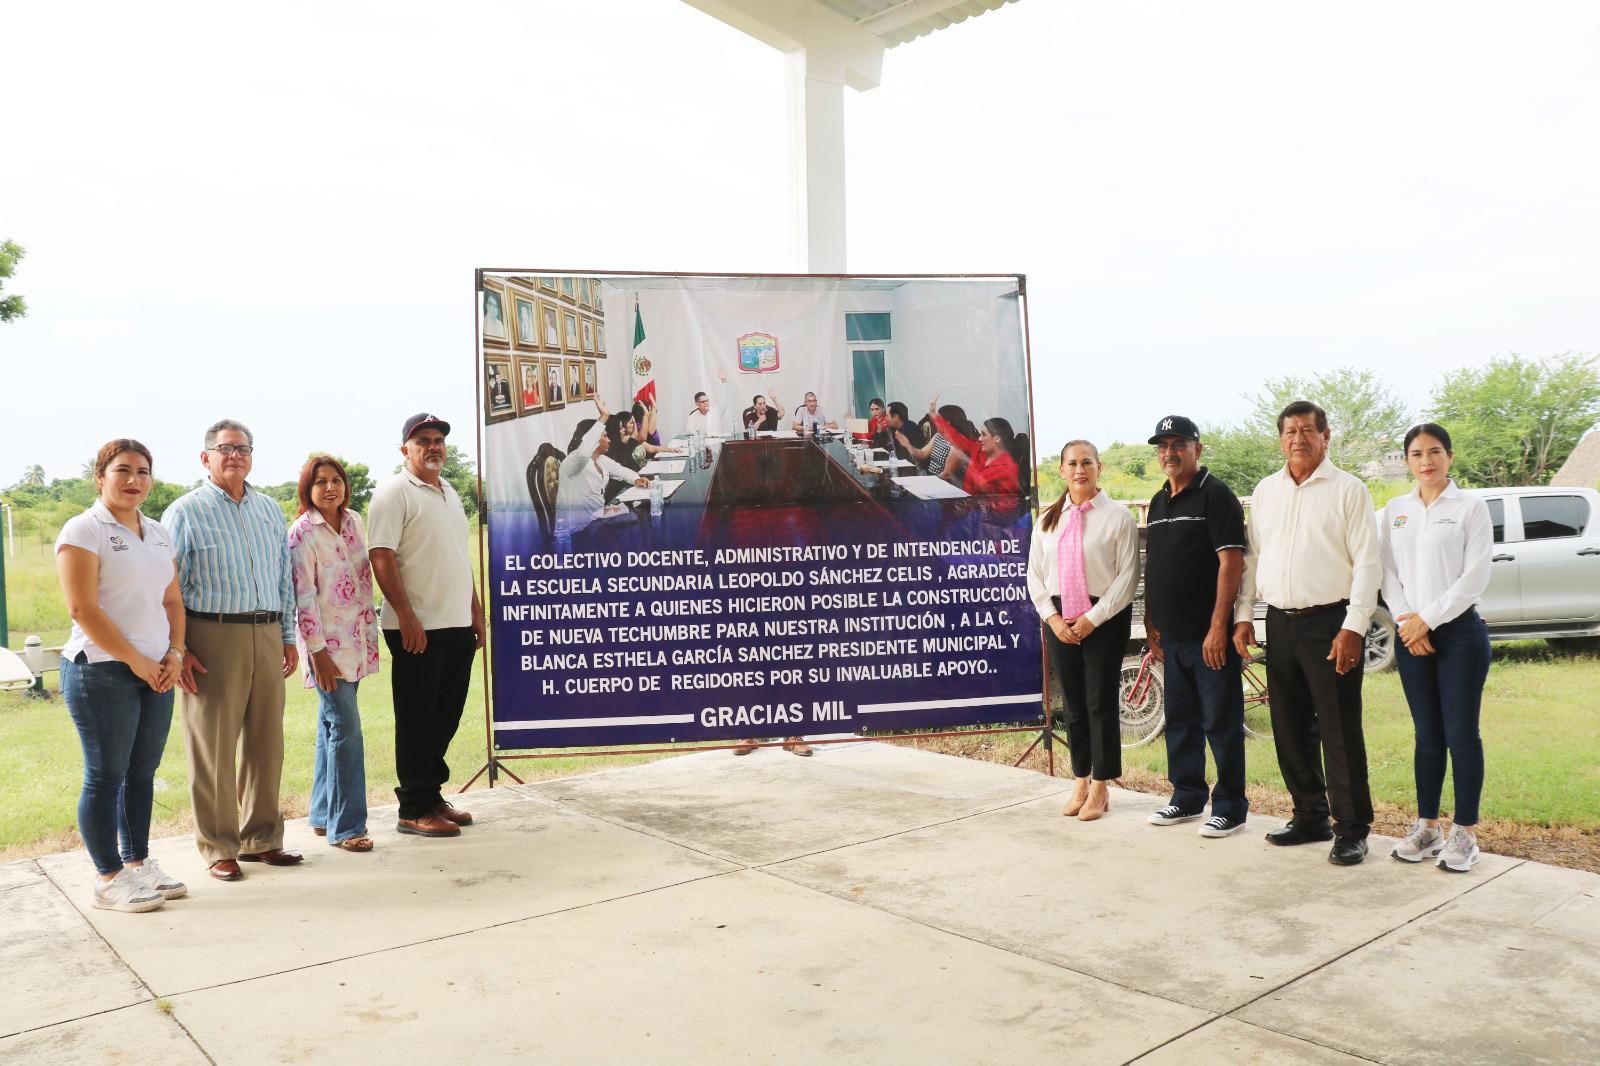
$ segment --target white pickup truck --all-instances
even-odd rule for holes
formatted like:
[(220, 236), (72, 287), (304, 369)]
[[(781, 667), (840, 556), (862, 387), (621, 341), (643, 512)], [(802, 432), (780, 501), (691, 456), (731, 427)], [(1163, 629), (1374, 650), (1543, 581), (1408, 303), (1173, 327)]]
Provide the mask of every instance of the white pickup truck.
[[(1491, 581), (1478, 607), (1493, 641), (1539, 638), (1571, 650), (1600, 650), (1600, 491), (1577, 488), (1529, 487), (1466, 490), (1486, 501), (1494, 526), (1494, 549)], [(1388, 669), (1395, 660), (1395, 623), (1386, 608), (1379, 606), (1366, 642), (1366, 670)]]

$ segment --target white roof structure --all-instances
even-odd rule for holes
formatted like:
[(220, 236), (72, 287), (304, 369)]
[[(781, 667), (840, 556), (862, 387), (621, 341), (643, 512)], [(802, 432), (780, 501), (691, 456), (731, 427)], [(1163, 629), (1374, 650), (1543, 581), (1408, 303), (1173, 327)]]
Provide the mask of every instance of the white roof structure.
[(846, 270), (846, 231), (843, 96), (845, 85), (862, 92), (880, 84), (883, 51), (999, 8), (1016, 0), (683, 0), (690, 5), (786, 54), (794, 204), (800, 271), (837, 274)]

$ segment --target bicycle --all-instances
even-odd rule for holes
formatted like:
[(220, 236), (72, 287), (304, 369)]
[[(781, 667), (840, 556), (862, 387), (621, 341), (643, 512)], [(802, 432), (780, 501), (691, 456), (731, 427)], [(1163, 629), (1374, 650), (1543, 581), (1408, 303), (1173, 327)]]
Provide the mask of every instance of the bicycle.
[[(1122, 665), (1120, 688), (1120, 720), (1122, 747), (1126, 749), (1140, 747), (1150, 743), (1164, 731), (1165, 723), (1163, 670), (1147, 644), (1142, 654), (1125, 658)], [(1249, 738), (1271, 739), (1270, 719), (1261, 712), (1268, 705), (1269, 697), (1264, 670), (1257, 669), (1265, 658), (1265, 649), (1258, 648), (1254, 654), (1242, 662), (1241, 679), (1244, 688), (1245, 734)], [(1253, 717), (1258, 728), (1250, 726)]]

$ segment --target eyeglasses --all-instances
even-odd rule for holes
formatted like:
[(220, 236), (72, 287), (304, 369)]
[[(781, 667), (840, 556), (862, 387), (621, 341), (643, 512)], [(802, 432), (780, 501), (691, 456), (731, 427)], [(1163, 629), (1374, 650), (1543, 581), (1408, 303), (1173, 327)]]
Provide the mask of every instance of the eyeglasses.
[(253, 446), (248, 444), (222, 444), (213, 446), (210, 450), (225, 456), (236, 455), (247, 457), (253, 453)]
[(414, 437), (408, 443), (424, 448), (445, 446), (446, 438), (442, 437), (432, 437), (428, 438)]
[(1165, 442), (1157, 443), (1155, 447), (1158, 454), (1173, 452), (1181, 452), (1188, 449), (1194, 442), (1186, 440), (1181, 441)]

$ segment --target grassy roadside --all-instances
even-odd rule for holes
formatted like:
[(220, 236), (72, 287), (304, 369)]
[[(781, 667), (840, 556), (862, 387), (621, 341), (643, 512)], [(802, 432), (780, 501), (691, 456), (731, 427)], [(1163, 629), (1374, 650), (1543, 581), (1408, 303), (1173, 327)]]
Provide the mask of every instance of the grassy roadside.
[[(1600, 712), (1591, 695), (1600, 690), (1600, 657), (1559, 655), (1541, 641), (1496, 645), (1483, 716), (1488, 772), (1483, 808), (1483, 838), (1489, 849), (1600, 872)], [(0, 862), (79, 847), (74, 814), (82, 770), (77, 738), (60, 697), (41, 703), (0, 692)], [(1411, 759), (1412, 726), (1395, 672), (1367, 678), (1365, 726), (1373, 791), (1384, 832), (1405, 828), (1414, 805)], [(62, 643), (68, 633), (47, 538), (36, 544), (24, 539), (6, 568), (13, 649), (19, 649), (27, 633), (40, 633), (47, 645)], [(317, 698), (295, 678), (289, 685), (285, 719), (284, 810), (291, 816), (303, 816), (309, 794)], [(393, 803), (393, 720), (386, 651), (384, 672), (361, 688), (370, 803)], [(157, 783), (155, 833), (166, 834), (187, 830), (189, 806), (181, 729), (175, 721)], [(457, 786), (484, 763), (481, 671), (475, 673), (465, 718), (448, 757)], [(1287, 814), (1286, 798), (1270, 740), (1249, 742), (1247, 763), (1254, 810)], [(1027, 737), (985, 736), (916, 742), (928, 749), (1010, 763), (1023, 753)], [(517, 775), (550, 778), (648, 761), (661, 755), (527, 760), (514, 764)], [(1125, 784), (1164, 792), (1165, 752), (1161, 741), (1125, 753)], [(1251, 725), (1264, 729), (1266, 713), (1252, 709)], [(1043, 770), (1042, 755), (1027, 765)]]
[[(1484, 850), (1600, 873), (1600, 712), (1590, 694), (1600, 690), (1600, 657), (1559, 655), (1537, 640), (1498, 645), (1486, 690), (1482, 725), (1487, 767), (1479, 833)], [(1416, 815), (1412, 761), (1413, 728), (1396, 673), (1392, 671), (1365, 679), (1364, 723), (1378, 832), (1402, 836)], [(1291, 807), (1270, 739), (1247, 740), (1247, 788), (1253, 812), (1288, 817)], [(944, 738), (911, 742), (920, 749), (1013, 764), (1032, 740), (1021, 734)], [(1144, 747), (1124, 751), (1124, 787), (1162, 795), (1169, 793), (1164, 745), (1159, 739)], [(1041, 750), (1022, 765), (1044, 772), (1047, 762)], [(1057, 775), (1067, 776), (1064, 750), (1056, 750)], [(1454, 802), (1448, 780), (1442, 805), (1447, 818)]]

